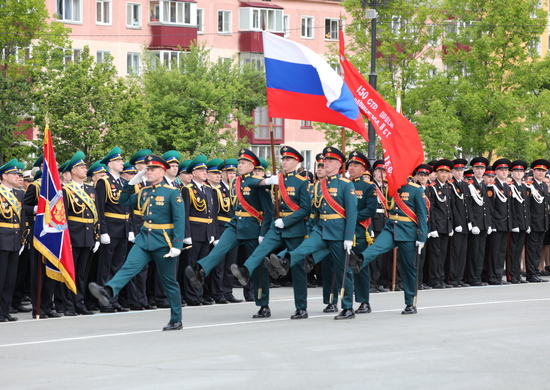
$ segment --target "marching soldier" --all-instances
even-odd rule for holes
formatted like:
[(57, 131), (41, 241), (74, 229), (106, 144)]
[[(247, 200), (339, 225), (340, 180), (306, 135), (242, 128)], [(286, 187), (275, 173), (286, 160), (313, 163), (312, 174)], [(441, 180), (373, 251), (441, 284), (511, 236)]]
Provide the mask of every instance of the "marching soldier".
[(315, 185), (313, 203), (314, 217), (317, 222), (308, 238), (297, 248), (287, 253), (283, 259), (274, 256), (270, 257), (271, 264), (283, 276), (287, 274), (289, 269), (302, 262), (306, 256), (322, 249), (330, 249), (330, 259), (334, 266), (336, 276), (335, 283), (336, 292), (344, 287), (344, 296), (342, 300), (342, 311), (334, 318), (338, 320), (355, 318), (353, 307), (353, 288), (351, 275), (348, 271), (346, 256), (350, 256), (355, 236), (355, 226), (357, 222), (357, 199), (354, 186), (350, 181), (340, 176), (339, 172), (346, 159), (339, 149), (327, 147), (323, 149), (324, 167), (327, 177)]
[(521, 278), (521, 255), (525, 244), (526, 236), (526, 232), (529, 228), (530, 224), (530, 197), (527, 196), (527, 187), (522, 182), (523, 177), (528, 165), (525, 161), (517, 160), (511, 163), (511, 172), (512, 180), (510, 184), (511, 196), (510, 200), (513, 220), (512, 224), (513, 228), (510, 234), (510, 252), (506, 268), (507, 274), (507, 280), (513, 284), (524, 283), (528, 282)]
[[(263, 241), (246, 261), (243, 267), (239, 267), (235, 264), (230, 267), (233, 274), (243, 286), (247, 285), (253, 272), (259, 267), (264, 267), (264, 258), (283, 245), (290, 251), (296, 249), (302, 242), (307, 234), (306, 223), (310, 213), (311, 201), (308, 191), (308, 181), (304, 176), (298, 175), (296, 169), (299, 163), (303, 161), (303, 156), (295, 149), (289, 146), (281, 146), (281, 150), (283, 174), (271, 176), (270, 180), (276, 180), (278, 186), (276, 198), (279, 202), (279, 215), (275, 215), (275, 219)], [(291, 267), (296, 311), (290, 318), (295, 319), (303, 319), (308, 318), (307, 305), (307, 283), (304, 262), (300, 262)], [(256, 305), (261, 307), (268, 306), (268, 301), (256, 300)]]
[[(272, 183), (260, 177), (252, 175), (255, 166), (261, 165), (258, 158), (251, 150), (241, 149), (239, 154), (238, 165), (239, 175), (231, 188), (235, 194), (235, 202), (234, 207), (235, 215), (227, 225), (225, 230), (218, 243), (209, 255), (198, 261), (194, 270), (191, 266), (186, 267), (185, 274), (196, 289), (200, 289), (206, 277), (229, 251), (244, 243), (249, 256), (262, 241), (270, 226), (273, 205), (270, 192), (266, 191), (266, 185), (275, 183), (276, 177)], [(252, 276), (257, 298), (257, 289), (262, 288), (262, 294), (260, 300), (267, 300), (267, 295), (269, 284), (268, 272), (262, 272), (262, 277), (260, 281), (260, 271), (256, 270)], [(261, 318), (270, 317), (271, 313), (268, 306), (262, 306), (254, 318)]]
[[(142, 171), (125, 185), (119, 199), (120, 204), (125, 207), (139, 207), (145, 219), (144, 223), (126, 262), (118, 272), (103, 286), (93, 283), (89, 285), (90, 290), (103, 307), (107, 307), (125, 285), (136, 275), (153, 259), (156, 264), (158, 273), (170, 303), (171, 311), (170, 321), (162, 331), (178, 330), (182, 329), (181, 314), (181, 297), (178, 284), (175, 279), (175, 272), (176, 260), (182, 250), (185, 226), (185, 212), (179, 190), (173, 187), (163, 184), (163, 178), (165, 173), (170, 167), (168, 163), (160, 157), (153, 155), (146, 156), (147, 172)], [(139, 189), (137, 194), (135, 185), (140, 183), (146, 172), (148, 185)]]

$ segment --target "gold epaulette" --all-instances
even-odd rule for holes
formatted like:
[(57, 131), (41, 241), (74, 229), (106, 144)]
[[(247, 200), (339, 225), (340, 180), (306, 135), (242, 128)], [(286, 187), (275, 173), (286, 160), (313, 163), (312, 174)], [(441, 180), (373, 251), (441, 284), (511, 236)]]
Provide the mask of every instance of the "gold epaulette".
[(294, 176), (302, 181), (304, 181), (308, 179), (304, 176), (300, 175), (294, 175)]
[(351, 181), (343, 177), (341, 177), (338, 179), (347, 183), (351, 183), (349, 182)]
[(264, 179), (264, 177), (255, 175), (251, 175), (251, 177), (262, 180)]
[(165, 188), (177, 190), (177, 188), (169, 185), (168, 184), (164, 184), (162, 187), (166, 187)]
[(408, 183), (408, 184), (416, 188), (419, 188), (420, 186), (421, 185), (411, 182)]

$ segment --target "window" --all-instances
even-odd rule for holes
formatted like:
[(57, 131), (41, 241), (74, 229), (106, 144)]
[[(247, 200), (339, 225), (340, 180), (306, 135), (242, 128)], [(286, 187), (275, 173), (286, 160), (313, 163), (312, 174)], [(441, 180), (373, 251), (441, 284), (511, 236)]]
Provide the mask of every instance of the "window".
[(57, 0), (57, 4), (56, 11), (58, 18), (58, 20), (65, 22), (82, 22), (81, 15), (81, 10), (82, 0)]
[(300, 125), (301, 128), (312, 128), (312, 123), (311, 121), (301, 120)]
[(96, 63), (100, 64), (101, 63), (109, 62), (111, 61), (111, 57), (110, 56), (111, 52), (110, 51), (98, 50), (96, 53)]
[[(5, 48), (1, 50), (0, 55), (0, 59), (7, 61), (14, 61), (21, 64), (26, 62), (31, 58), (32, 46), (25, 47), (27, 48), (16, 47), (9, 51)], [(11, 59), (10, 56), (14, 56)]]
[(251, 65), (254, 69), (261, 71), (263, 71), (265, 63), (264, 55), (261, 53), (255, 53), (245, 52), (239, 54), (240, 58), (240, 65), (243, 66), (247, 64)]
[(438, 69), (435, 67), (428, 69), (428, 75), (429, 77), (433, 77), (437, 76), (438, 72)]
[(195, 3), (176, 1), (161, 1), (162, 6), (161, 9), (161, 17), (160, 19), (162, 23), (171, 24), (185, 24), (190, 25), (192, 19), (194, 24), (196, 20), (196, 15), (194, 19), (192, 17), (192, 9), (196, 14), (196, 8), (191, 5), (197, 6)]
[(325, 39), (330, 40), (338, 40), (339, 38), (339, 19), (334, 19), (326, 18), (325, 21)]
[(530, 53), (530, 55), (536, 54), (536, 55), (540, 56), (541, 54), (541, 42), (540, 37), (536, 37), (530, 41), (528, 45)]
[(188, 52), (182, 51), (176, 51), (163, 50), (159, 51), (151, 51), (151, 54), (155, 57), (154, 60), (153, 67), (160, 63), (167, 67), (171, 69), (173, 65), (179, 66), (184, 55), (188, 54)]
[(140, 73), (140, 68), (141, 62), (140, 57), (140, 53), (134, 53), (128, 52), (127, 55), (127, 75), (139, 75)]
[[(251, 149), (254, 154), (259, 157), (263, 158), (267, 160), (271, 160), (271, 146), (269, 145), (251, 145)], [(276, 160), (281, 158), (280, 153), (280, 146), (276, 145), (274, 147), (276, 156)], [(280, 165), (279, 163), (279, 167), (280, 169)]]
[(64, 63), (67, 64), (72, 61), (77, 62), (79, 61), (81, 53), (81, 49), (64, 49)]
[(312, 150), (301, 150), (300, 152), (304, 158), (304, 160), (301, 164), (301, 166), (309, 171), (311, 171), (313, 166), (312, 161)]
[(133, 3), (127, 3), (127, 17), (126, 26), (129, 28), (140, 28), (141, 26), (141, 4)]
[(260, 31), (264, 30), (272, 32), (283, 32), (283, 9), (276, 9), (268, 8), (270, 9), (246, 7), (241, 7), (239, 10), (240, 21), (239, 28), (241, 30), (245, 30)]
[(314, 18), (310, 16), (302, 16), (301, 21), (301, 38), (313, 39), (314, 35)]
[(221, 10), (219, 11), (218, 12), (218, 33), (230, 34), (231, 32), (231, 11), (227, 11)]
[(430, 25), (429, 28), (429, 40), (428, 42), (429, 46), (433, 47), (437, 47), (441, 46), (441, 34), (440, 29), (439, 29), (434, 25)]
[(204, 34), (204, 9), (197, 9), (197, 33), (200, 34)]
[(289, 38), (290, 36), (290, 15), (285, 14), (283, 17), (283, 26), (284, 36), (285, 38)]
[(111, 24), (111, 0), (96, 0), (96, 20), (97, 24)]
[(149, 14), (150, 14), (149, 18), (150, 22), (159, 22), (160, 20), (160, 6), (159, 1), (150, 1), (149, 6)]
[[(267, 107), (257, 107), (253, 112), (253, 116), (255, 129), (254, 139), (270, 139), (269, 127), (269, 123), (268, 112)], [(283, 133), (283, 119), (279, 118), (271, 118), (272, 122), (272, 126), (274, 134), (274, 138), (278, 139), (282, 139)]]

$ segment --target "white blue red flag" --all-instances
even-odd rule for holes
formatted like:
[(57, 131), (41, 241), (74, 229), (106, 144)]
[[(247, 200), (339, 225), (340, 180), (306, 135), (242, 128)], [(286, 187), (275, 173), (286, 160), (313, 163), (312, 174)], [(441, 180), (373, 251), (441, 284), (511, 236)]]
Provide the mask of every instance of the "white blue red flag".
[(351, 92), (345, 82), (338, 74), (324, 59), (307, 47), (270, 33), (263, 31), (263, 37), (267, 90), (268, 113), (271, 117), (313, 121), (332, 124), (346, 127), (360, 134), (368, 141), (368, 137), (363, 118)]
[(49, 126), (46, 126), (44, 137), (44, 155), (42, 173), (42, 182), (39, 197), (34, 228), (34, 247), (45, 257), (46, 275), (50, 278), (64, 283), (72, 291), (76, 294), (74, 263), (64, 203), (63, 194), (53, 147)]

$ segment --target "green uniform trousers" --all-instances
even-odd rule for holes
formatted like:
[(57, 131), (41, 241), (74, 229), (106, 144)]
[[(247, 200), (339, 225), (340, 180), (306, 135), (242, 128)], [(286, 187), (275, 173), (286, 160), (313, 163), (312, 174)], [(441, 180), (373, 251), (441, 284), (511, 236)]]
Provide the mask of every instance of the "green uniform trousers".
[[(354, 280), (355, 302), (362, 303), (369, 303), (370, 287), (370, 267), (367, 266), (362, 268), (358, 274), (354, 274)], [(353, 249), (357, 255), (361, 253), (366, 249), (368, 245), (366, 240), (357, 240), (357, 245)]]
[[(282, 238), (280, 229), (270, 229), (266, 234), (263, 241), (254, 251), (244, 264), (251, 274), (260, 266), (262, 266), (264, 258), (274, 251), (284, 245), (290, 251), (294, 250), (304, 241), (303, 237)], [(295, 304), (296, 309), (307, 309), (307, 283), (304, 262), (300, 262), (291, 267), (293, 288), (294, 292)]]
[[(224, 231), (218, 243), (212, 250), (209, 255), (196, 262), (203, 268), (206, 276), (215, 268), (228, 252), (237, 247), (243, 244), (250, 257), (259, 244), (257, 239), (243, 240), (238, 240), (234, 226), (229, 226)], [(255, 301), (257, 306), (266, 306), (269, 302), (269, 274), (266, 267), (262, 266), (264, 269), (257, 267), (251, 274), (254, 291)], [(258, 299), (258, 286), (262, 285), (262, 294), (260, 299)]]
[(152, 251), (147, 251), (134, 244), (129, 254), (126, 261), (122, 267), (106, 285), (112, 289), (114, 297), (118, 294), (120, 290), (152, 260), (154, 260), (156, 265), (157, 271), (171, 308), (171, 313), (170, 322), (174, 323), (181, 321), (181, 295), (179, 285), (175, 278), (176, 263), (179, 258), (163, 257), (171, 250), (167, 247)]

